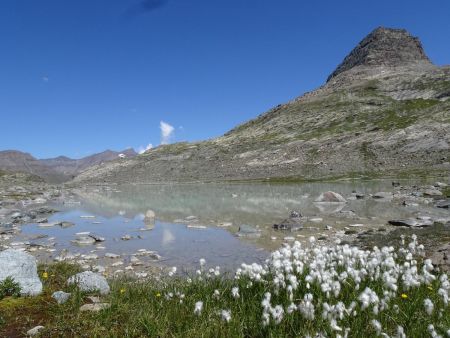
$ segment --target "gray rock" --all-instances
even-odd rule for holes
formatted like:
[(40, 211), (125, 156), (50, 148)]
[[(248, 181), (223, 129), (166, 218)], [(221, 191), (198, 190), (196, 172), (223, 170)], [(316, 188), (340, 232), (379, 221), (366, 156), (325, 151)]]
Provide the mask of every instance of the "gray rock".
[(425, 196), (432, 197), (437, 196), (441, 196), (443, 195), (442, 192), (436, 189), (428, 189), (423, 192), (424, 197)]
[(38, 334), (43, 328), (44, 330), (44, 326), (37, 326), (27, 331), (27, 336), (34, 336)]
[(81, 306), (79, 310), (82, 312), (86, 311), (97, 312), (106, 309), (110, 307), (110, 304), (108, 303), (96, 303), (92, 304), (85, 304), (82, 306)]
[(257, 238), (261, 236), (260, 230), (254, 227), (249, 225), (244, 224), (239, 227), (239, 230), (236, 235), (239, 237)]
[(71, 227), (75, 225), (73, 222), (66, 221), (63, 221), (59, 222), (55, 225), (59, 225), (62, 228), (66, 228)]
[(446, 199), (448, 200), (443, 200), (438, 202), (435, 206), (439, 208), (449, 209), (450, 207), (450, 199)]
[(415, 219), (411, 218), (409, 219), (408, 219), (389, 220), (388, 223), (395, 226), (415, 227), (424, 227), (429, 226), (433, 224), (433, 221), (428, 219)]
[(69, 284), (76, 284), (81, 291), (87, 291), (85, 292), (94, 291), (98, 291), (102, 294), (107, 294), (110, 292), (110, 288), (106, 279), (102, 276), (96, 273), (90, 271), (86, 271), (77, 274), (69, 278), (67, 282)]
[(376, 192), (372, 197), (372, 198), (377, 199), (391, 199), (393, 198), (393, 194), (390, 192)]
[(105, 241), (105, 238), (98, 235), (94, 233), (90, 233), (89, 236), (90, 237), (96, 241), (94, 242), (101, 242)]
[(315, 202), (322, 203), (346, 203), (346, 202), (345, 198), (341, 195), (337, 193), (330, 191), (323, 193), (315, 200)]
[(67, 293), (63, 291), (57, 291), (52, 294), (52, 298), (54, 298), (57, 302), (59, 304), (64, 304), (70, 297), (71, 293)]
[(277, 224), (273, 224), (273, 228), (277, 230), (284, 230), (293, 231), (302, 229), (303, 227), (301, 215), (299, 212), (295, 211), (291, 211), (289, 218), (288, 218)]
[(8, 277), (12, 277), (20, 286), (22, 295), (29, 295), (33, 296), (42, 293), (42, 283), (39, 278), (37, 272), (37, 266), (35, 257), (27, 253), (11, 249), (9, 249), (4, 251), (0, 252), (0, 281), (2, 281)]
[(95, 243), (96, 242), (95, 239), (89, 236), (78, 236), (76, 239), (71, 241), (74, 244), (82, 246), (85, 245), (91, 245)]

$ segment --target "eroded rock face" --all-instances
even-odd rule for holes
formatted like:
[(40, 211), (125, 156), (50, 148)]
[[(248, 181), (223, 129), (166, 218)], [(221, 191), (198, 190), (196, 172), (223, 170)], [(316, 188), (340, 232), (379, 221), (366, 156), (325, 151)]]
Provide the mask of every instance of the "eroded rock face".
[(350, 53), (328, 78), (327, 81), (341, 73), (357, 66), (400, 66), (411, 63), (421, 62), (430, 64), (431, 63), (424, 51), (419, 39), (413, 36), (403, 29), (395, 29), (379, 27), (373, 31), (360, 42)]
[(107, 294), (110, 292), (110, 288), (108, 284), (106, 279), (102, 276), (96, 273), (89, 271), (84, 271), (86, 272), (79, 273), (69, 278), (67, 282), (69, 284), (76, 284), (81, 291), (87, 291), (85, 292), (94, 291), (98, 291), (102, 294)]
[(38, 276), (36, 260), (33, 256), (23, 252), (11, 249), (9, 249), (4, 251), (0, 252), (0, 281), (2, 281), (8, 277), (12, 277), (21, 287), (21, 294), (33, 296), (40, 294), (42, 291), (42, 283)]

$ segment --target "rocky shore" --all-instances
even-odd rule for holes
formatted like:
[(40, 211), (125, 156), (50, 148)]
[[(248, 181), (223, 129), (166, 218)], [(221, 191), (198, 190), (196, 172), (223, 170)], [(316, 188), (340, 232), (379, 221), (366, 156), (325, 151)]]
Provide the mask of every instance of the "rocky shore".
[[(354, 191), (350, 195), (342, 196), (336, 192), (324, 192), (313, 202), (322, 213), (304, 216), (301, 210), (292, 212), (275, 224), (272, 230), (259, 228), (245, 224), (237, 225), (220, 221), (217, 226), (226, 228), (244, 241), (252, 241), (256, 244), (265, 240), (273, 243), (269, 248), (297, 240), (306, 241), (311, 232), (324, 246), (337, 240), (367, 247), (389, 242), (391, 238), (397, 238), (402, 234), (415, 234), (427, 245), (429, 257), (445, 270), (449, 269), (448, 249), (450, 225), (450, 214), (445, 216), (450, 204), (450, 190), (447, 182), (439, 182), (429, 185), (402, 185), (394, 180), (391, 190), (370, 194)], [(39, 262), (65, 262), (78, 264), (83, 270), (97, 272), (109, 277), (126, 275), (141, 279), (157, 274), (164, 268), (164, 261), (158, 252), (145, 247), (123, 255), (114, 252), (115, 243), (105, 243), (104, 233), (96, 231), (77, 232), (71, 242), (72, 246), (62, 249), (56, 249), (58, 239), (45, 234), (23, 235), (20, 229), (26, 224), (32, 223), (43, 229), (58, 227), (66, 228), (75, 226), (74, 222), (63, 220), (56, 222), (49, 222), (48, 217), (58, 211), (57, 206), (78, 203), (74, 188), (49, 185), (34, 177), (22, 174), (10, 174), (1, 176), (0, 195), (0, 250), (14, 249), (30, 253), (37, 258)], [(373, 219), (360, 215), (346, 207), (348, 201), (369, 199), (392, 206), (399, 209), (399, 215), (410, 208), (417, 210), (409, 218)], [(193, 229), (205, 229), (208, 224), (204, 225), (194, 216), (190, 216), (185, 220), (173, 220), (173, 223), (185, 223)], [(127, 235), (117, 238), (117, 241), (139, 240), (140, 235)], [(154, 224), (156, 215), (150, 209), (145, 216), (146, 222)], [(328, 222), (330, 215), (339, 221), (344, 227), (336, 227)], [(420, 211), (422, 205), (427, 210)], [(87, 215), (82, 217), (95, 217)]]

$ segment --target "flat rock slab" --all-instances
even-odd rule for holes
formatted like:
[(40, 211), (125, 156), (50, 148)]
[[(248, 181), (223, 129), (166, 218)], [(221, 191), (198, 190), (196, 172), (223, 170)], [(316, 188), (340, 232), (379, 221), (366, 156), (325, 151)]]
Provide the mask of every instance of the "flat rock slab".
[(440, 202), (436, 203), (436, 207), (440, 208), (449, 209), (450, 207), (450, 199), (446, 199), (448, 200), (438, 201)]
[(82, 306), (81, 306), (79, 310), (83, 312), (85, 311), (98, 312), (102, 310), (106, 309), (110, 307), (110, 304), (108, 303), (95, 303), (93, 304), (86, 304)]
[(85, 292), (94, 291), (98, 291), (102, 294), (107, 294), (110, 292), (110, 288), (108, 284), (106, 279), (102, 276), (96, 273), (90, 271), (86, 271), (77, 274), (69, 278), (67, 282), (69, 284), (76, 284), (81, 291), (87, 291)]
[(389, 220), (388, 223), (395, 226), (415, 227), (424, 227), (432, 225), (434, 223), (430, 220), (426, 220), (408, 219), (399, 219), (397, 220)]
[(33, 296), (40, 294), (42, 291), (42, 283), (37, 274), (37, 266), (35, 257), (24, 252), (10, 249), (0, 252), (0, 281), (2, 281), (8, 277), (12, 277), (21, 287), (21, 294)]

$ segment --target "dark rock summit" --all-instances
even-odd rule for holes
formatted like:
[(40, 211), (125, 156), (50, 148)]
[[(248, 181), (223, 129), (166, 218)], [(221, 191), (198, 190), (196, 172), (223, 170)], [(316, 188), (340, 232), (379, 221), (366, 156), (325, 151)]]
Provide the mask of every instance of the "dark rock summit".
[(404, 29), (396, 29), (379, 27), (373, 31), (358, 44), (328, 78), (327, 82), (334, 77), (341, 73), (358, 66), (387, 66), (391, 67), (400, 66), (420, 62), (430, 64), (431, 63), (424, 51), (419, 39), (413, 36)]

